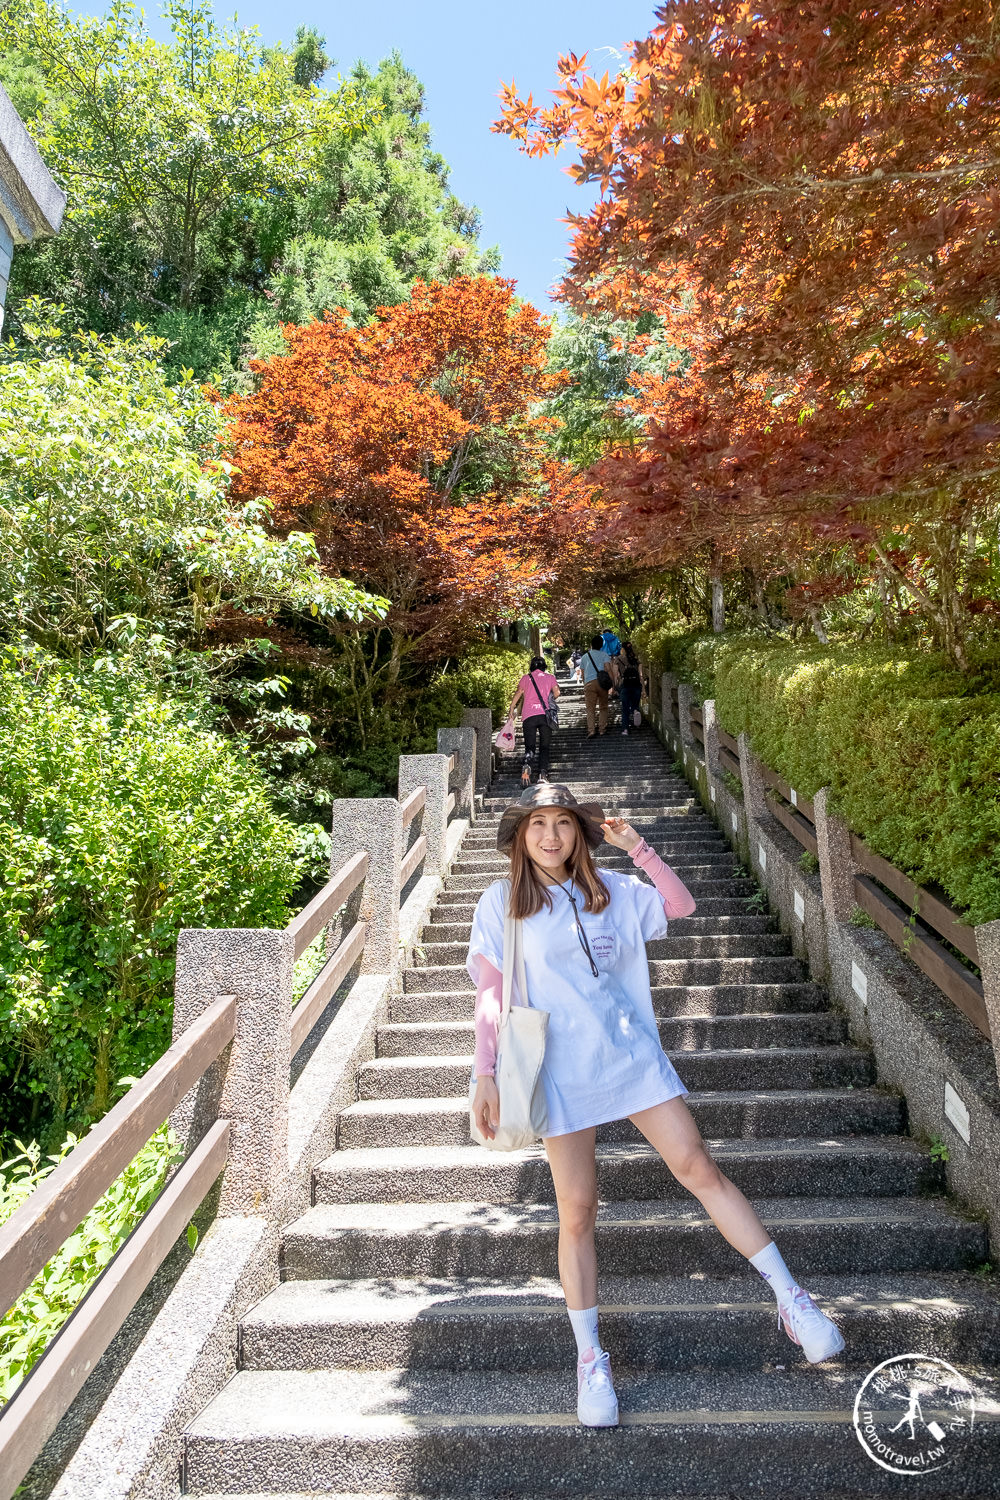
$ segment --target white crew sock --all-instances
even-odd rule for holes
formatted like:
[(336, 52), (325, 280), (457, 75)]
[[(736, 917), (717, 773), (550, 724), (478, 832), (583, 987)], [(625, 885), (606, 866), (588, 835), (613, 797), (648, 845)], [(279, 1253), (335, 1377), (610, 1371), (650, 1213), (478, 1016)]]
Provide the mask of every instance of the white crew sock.
[(770, 1285), (778, 1303), (789, 1299), (797, 1285), (788, 1269), (773, 1239), (761, 1250), (748, 1259)]
[(567, 1309), (577, 1344), (579, 1358), (592, 1352), (592, 1357), (602, 1353), (598, 1337), (598, 1306), (583, 1310)]

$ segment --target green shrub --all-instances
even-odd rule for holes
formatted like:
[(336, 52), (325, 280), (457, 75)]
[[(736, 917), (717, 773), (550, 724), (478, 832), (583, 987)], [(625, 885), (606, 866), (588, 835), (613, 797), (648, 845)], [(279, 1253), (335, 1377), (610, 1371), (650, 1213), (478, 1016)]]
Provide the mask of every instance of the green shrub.
[[(176, 1153), (172, 1135), (165, 1126), (157, 1132), (0, 1321), (0, 1402), (10, 1397), (157, 1196)], [(72, 1135), (42, 1166), (39, 1147), (18, 1145), (18, 1155), (0, 1164), (0, 1225), (8, 1219), (62, 1159), (78, 1142)]]
[(195, 711), (135, 681), (93, 672), (84, 682), (65, 669), (36, 662), (31, 673), (10, 654), (0, 662), (0, 1061), (8, 1126), (33, 1136), (44, 1111), (46, 1145), (104, 1112), (122, 1074), (142, 1074), (169, 1044), (176, 941), (179, 927), (279, 927), (288, 920), (287, 897), (295, 881), (294, 830), (272, 811), (261, 774), (239, 749), (193, 721)]
[(526, 648), (517, 644), (498, 642), (476, 646), (450, 671), (445, 671), (435, 678), (418, 706), (418, 725), (430, 731), (446, 724), (458, 725), (465, 706), (487, 706), (491, 709), (495, 729), (502, 724), (520, 677), (527, 671), (530, 655)]
[(927, 653), (903, 657), (881, 647), (794, 645), (757, 636), (722, 635), (710, 646), (695, 643), (687, 648), (687, 662), (701, 663), (702, 681), (711, 676), (720, 721), (732, 735), (745, 730), (762, 760), (807, 796), (828, 785), (840, 816), (875, 850), (923, 885), (937, 883), (971, 923), (1000, 918), (1000, 696), (995, 659), (982, 652), (969, 674), (958, 674), (944, 657)]

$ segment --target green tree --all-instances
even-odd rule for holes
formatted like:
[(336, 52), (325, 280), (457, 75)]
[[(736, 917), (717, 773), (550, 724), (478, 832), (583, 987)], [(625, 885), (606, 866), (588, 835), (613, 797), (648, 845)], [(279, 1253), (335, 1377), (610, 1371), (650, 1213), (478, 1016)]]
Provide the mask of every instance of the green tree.
[(350, 74), (350, 83), (368, 121), (363, 131), (328, 139), (319, 180), (305, 195), (298, 231), (285, 246), (267, 282), (264, 302), (252, 333), (259, 353), (266, 355), (282, 351), (279, 322), (305, 323), (333, 308), (346, 307), (356, 324), (367, 322), (377, 308), (405, 302), (414, 281), (449, 281), (457, 275), (479, 276), (499, 269), (498, 250), (478, 250), (479, 214), (450, 192), (448, 166), (432, 148), (430, 127), (424, 118), (424, 89), (396, 52), (373, 71), (360, 62)]
[(569, 310), (556, 320), (549, 346), (549, 364), (553, 370), (564, 369), (570, 378), (568, 383), (546, 402), (546, 410), (558, 423), (551, 442), (556, 455), (584, 468), (594, 465), (609, 449), (641, 443), (647, 422), (630, 404), (637, 393), (632, 377), (652, 372), (665, 373), (683, 366), (683, 355), (663, 337), (658, 317), (651, 313), (634, 320), (613, 318), (600, 312), (583, 317)]
[[(32, 256), (20, 257), (15, 291), (36, 290), (72, 301), (82, 324), (112, 330), (124, 319), (177, 306), (188, 311), (223, 295), (263, 252), (265, 263), (283, 241), (299, 193), (317, 179), (326, 146), (361, 126), (365, 114), (350, 86), (326, 93), (314, 85), (327, 63), (316, 35), (302, 30), (296, 50), (262, 49), (257, 31), (218, 27), (206, 5), (164, 0), (174, 40), (166, 45), (150, 36), (132, 0), (115, 0), (104, 18), (77, 18), (45, 0), (16, 0), (0, 17), (0, 41), (12, 52), (4, 68), (23, 104), (31, 86), (35, 97), (29, 123), (48, 164), (71, 197), (64, 234)], [(46, 86), (41, 90), (31, 69), (41, 70)]]
[(124, 341), (77, 333), (67, 341), (37, 306), (23, 324), (28, 356), (8, 345), (0, 365), (0, 589), (6, 629), (15, 638), (23, 634), (56, 653), (75, 658), (112, 645), (125, 633), (157, 631), (169, 643), (204, 647), (206, 630), (222, 611), (293, 612), (361, 619), (379, 606), (347, 581), (322, 576), (312, 537), (299, 531), (281, 539), (265, 531), (263, 505), (235, 506), (228, 501), (229, 469), (217, 456), (222, 416), (189, 377), (171, 387), (161, 368), (163, 341), (145, 335)]
[(61, 235), (17, 255), (8, 300), (8, 326), (19, 337), (19, 305), (32, 294), (64, 304), (80, 327), (120, 334), (137, 319), (172, 343), (165, 362), (176, 376), (185, 368), (226, 387), (247, 382), (247, 359), (278, 349), (280, 321), (304, 322), (330, 308), (345, 307), (356, 322), (367, 322), (377, 307), (406, 301), (412, 283), (496, 271), (498, 252), (478, 250), (479, 214), (449, 191), (447, 165), (431, 144), (422, 86), (395, 53), (373, 71), (361, 63), (329, 93), (318, 86), (332, 65), (319, 32), (299, 25), (293, 45), (262, 46), (253, 30), (232, 31), (214, 26), (208, 9), (167, 0), (174, 41), (166, 47), (150, 38), (130, 2), (117, 0), (103, 20), (74, 20), (43, 0), (16, 0), (0, 21), (0, 77), (71, 199)]

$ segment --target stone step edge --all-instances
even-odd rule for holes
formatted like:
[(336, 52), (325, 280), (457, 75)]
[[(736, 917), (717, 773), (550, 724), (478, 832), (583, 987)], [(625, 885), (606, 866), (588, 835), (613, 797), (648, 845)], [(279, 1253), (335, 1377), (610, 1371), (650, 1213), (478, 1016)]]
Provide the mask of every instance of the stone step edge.
[[(871, 1084), (851, 1090), (845, 1086), (820, 1089), (774, 1090), (689, 1090), (687, 1098), (692, 1101), (707, 1099), (716, 1102), (779, 1102), (793, 1098), (803, 1100), (828, 1099), (833, 1096), (855, 1097), (880, 1091), (878, 1084)], [(417, 1096), (411, 1099), (357, 1100), (340, 1112), (341, 1116), (353, 1112), (377, 1112), (390, 1104), (400, 1112), (404, 1106), (428, 1111), (433, 1107), (443, 1110), (467, 1111), (469, 1106), (468, 1095), (448, 1096)], [(895, 1101), (896, 1095), (883, 1091), (879, 1095)], [(791, 1137), (788, 1139), (811, 1139), (811, 1137)]]

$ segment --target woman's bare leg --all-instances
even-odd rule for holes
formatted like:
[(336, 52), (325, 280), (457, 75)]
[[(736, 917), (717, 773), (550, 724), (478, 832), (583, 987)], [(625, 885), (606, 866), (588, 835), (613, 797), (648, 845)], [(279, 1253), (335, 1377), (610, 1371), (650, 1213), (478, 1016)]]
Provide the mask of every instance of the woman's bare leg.
[(771, 1242), (771, 1237), (747, 1198), (722, 1172), (708, 1152), (692, 1115), (682, 1097), (675, 1098), (631, 1116), (631, 1120), (661, 1156), (675, 1178), (700, 1201), (722, 1234), (735, 1249), (749, 1259)]
[(590, 1309), (597, 1305), (597, 1264), (594, 1234), (597, 1214), (597, 1188), (595, 1155), (596, 1127), (548, 1138), (543, 1141), (552, 1173), (559, 1216), (558, 1264), (560, 1277), (568, 1308), (576, 1310)]

